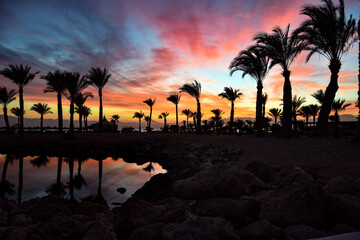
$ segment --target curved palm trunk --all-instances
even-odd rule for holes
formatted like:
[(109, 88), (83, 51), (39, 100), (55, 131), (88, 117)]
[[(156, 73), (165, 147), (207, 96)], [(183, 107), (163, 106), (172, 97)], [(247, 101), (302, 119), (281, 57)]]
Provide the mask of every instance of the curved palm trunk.
[(40, 130), (42, 134), (43, 132), (43, 114), (40, 114)]
[(70, 104), (70, 121), (69, 134), (72, 138), (74, 135), (74, 104), (73, 97)]
[(262, 92), (263, 86), (261, 81), (258, 81), (257, 84), (257, 91), (256, 108), (256, 122), (255, 122), (257, 133), (256, 135), (259, 136), (264, 136), (263, 126), (262, 109)]
[(61, 180), (62, 162), (62, 157), (58, 157), (58, 161), (57, 172), (57, 180), (56, 182), (59, 187)]
[(18, 190), (18, 194), (17, 199), (19, 205), (22, 201), (22, 197), (23, 181), (23, 156), (19, 157), (19, 175)]
[(199, 99), (197, 99), (197, 115), (196, 119), (197, 117), (196, 132), (197, 134), (201, 134), (201, 107)]
[(152, 105), (150, 108), (150, 117), (148, 125), (149, 129), (149, 132), (151, 132), (151, 127), (152, 113)]
[(63, 131), (63, 121), (62, 104), (62, 97), (61, 93), (59, 93), (57, 94), (58, 108), (58, 121), (59, 133), (62, 133)]
[(141, 133), (141, 118), (139, 118), (139, 133)]
[(3, 108), (4, 118), (6, 126), (7, 132), (9, 139), (11, 136), (11, 131), (9, 122), (7, 113), (7, 109), (6, 104)]
[(99, 131), (102, 132), (103, 120), (103, 113), (102, 98), (102, 90), (103, 89), (99, 88), (99, 93), (98, 91), (99, 97), (99, 102), (100, 100), (99, 109)]
[(82, 115), (83, 114), (79, 113), (79, 132), (82, 132)]
[(283, 124), (282, 137), (286, 138), (290, 138), (292, 134), (292, 116), (291, 118), (292, 111), (291, 102), (292, 94), (292, 90), (291, 86), (290, 77), (291, 72), (287, 70), (284, 70), (282, 74), (283, 75), (285, 80), (283, 90)]
[(69, 178), (70, 176), (69, 185), (70, 200), (74, 200), (75, 199), (74, 194), (74, 187), (73, 176), (74, 164), (74, 160), (73, 158), (69, 158)]
[(339, 87), (338, 86), (338, 74), (340, 70), (341, 66), (341, 62), (337, 60), (332, 60), (330, 63), (329, 68), (331, 72), (331, 77), (330, 82), (326, 89), (325, 94), (325, 98), (320, 110), (320, 112), (318, 118), (317, 131), (315, 132), (319, 135), (327, 135), (328, 131), (328, 118), (330, 114), (331, 110), (331, 106), (335, 97), (337, 91)]
[(23, 93), (23, 89), (21, 86), (19, 89), (19, 97), (20, 113), (20, 121), (19, 130), (20, 136), (24, 136), (24, 106)]
[(167, 123), (166, 125), (167, 121), (165, 116), (164, 118), (164, 131), (166, 131), (166, 127)]
[(233, 135), (233, 130), (234, 114), (234, 101), (231, 101), (231, 106), (230, 121), (230, 134)]
[(102, 172), (103, 164), (103, 160), (99, 160), (99, 166), (98, 164), (99, 170), (98, 168), (99, 172), (99, 177), (98, 188), (97, 192), (98, 196), (102, 196), (101, 190), (102, 186), (101, 188), (102, 178)]

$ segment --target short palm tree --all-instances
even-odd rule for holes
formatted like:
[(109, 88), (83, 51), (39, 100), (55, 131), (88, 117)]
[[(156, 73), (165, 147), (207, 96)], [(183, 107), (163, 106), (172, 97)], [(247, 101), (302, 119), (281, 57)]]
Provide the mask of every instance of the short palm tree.
[[(13, 107), (15, 108), (11, 108), (10, 111), (11, 113), (17, 117), (17, 120), (18, 124), (17, 122), (18, 129), (19, 131), (20, 121), (21, 112), (19, 107)], [(22, 113), (25, 114), (25, 111)]]
[(44, 93), (50, 92), (54, 92), (57, 93), (57, 99), (58, 121), (59, 133), (63, 133), (63, 122), (62, 101), (62, 95), (63, 95), (65, 91), (65, 87), (64, 83), (65, 73), (58, 70), (57, 70), (53, 72), (49, 72), (45, 75), (41, 76), (41, 78), (46, 80), (46, 88), (44, 89)]
[(174, 105), (175, 103), (176, 111), (176, 125), (179, 129), (178, 120), (178, 105), (181, 98), (181, 95), (177, 94), (172, 94), (174, 95), (170, 95), (167, 99), (169, 101), (173, 103)]
[(274, 117), (274, 121), (276, 125), (277, 123), (277, 118), (279, 118), (281, 116), (282, 112), (282, 110), (278, 108), (271, 108), (268, 113), (270, 116)]
[(216, 132), (218, 136), (220, 132), (219, 131), (219, 121), (221, 120), (222, 116), (224, 113), (224, 111), (220, 109), (214, 109), (210, 111), (215, 115), (211, 118), (211, 119), (215, 121), (216, 125)]
[(75, 112), (78, 113), (79, 117), (79, 132), (82, 132), (82, 120), (84, 111), (83, 108), (86, 101), (89, 97), (92, 98), (93, 98), (93, 94), (90, 92), (78, 92), (75, 97), (74, 102), (77, 107), (75, 108)]
[(223, 92), (219, 94), (219, 96), (230, 101), (231, 103), (230, 121), (230, 133), (233, 134), (233, 130), (234, 114), (234, 104), (235, 100), (239, 98), (243, 95), (238, 89), (234, 89), (231, 87), (225, 87)]
[(308, 61), (316, 52), (329, 60), (329, 69), (331, 73), (331, 76), (329, 84), (326, 89), (325, 96), (319, 115), (317, 129), (317, 133), (321, 135), (326, 134), (327, 130), (328, 119), (336, 93), (338, 89), (338, 76), (341, 66), (341, 59), (344, 54), (348, 52), (354, 42), (357, 40), (356, 35), (356, 22), (351, 15), (349, 19), (346, 18), (344, 0), (339, 0), (340, 4), (339, 5), (335, 5), (332, 0), (322, 0), (323, 5), (315, 5), (311, 4), (305, 5), (300, 13), (309, 17), (300, 26), (297, 31), (305, 41), (306, 44), (310, 47), (310, 51), (306, 59)]
[(309, 105), (301, 107), (298, 111), (299, 115), (305, 118), (306, 122), (306, 126), (308, 126), (308, 122), (310, 115), (311, 117), (312, 111), (312, 110), (310, 106)]
[(291, 103), (292, 109), (293, 125), (293, 129), (296, 135), (297, 129), (297, 119), (298, 111), (302, 104), (306, 102), (305, 98), (303, 97), (297, 97), (297, 95), (294, 95)]
[(85, 131), (89, 130), (88, 129), (88, 123), (87, 125), (88, 120), (88, 116), (92, 114), (91, 111), (92, 110), (88, 107), (84, 105), (82, 109), (83, 117), (84, 117), (84, 121)]
[(74, 185), (75, 189), (80, 190), (82, 190), (81, 189), (83, 185), (88, 186), (85, 180), (85, 179), (81, 173), (82, 168), (81, 168), (83, 161), (84, 163), (87, 159), (86, 158), (84, 159), (78, 158), (78, 168), (77, 175), (75, 175), (73, 181), (74, 181)]
[(145, 116), (144, 114), (144, 119), (147, 124), (147, 128), (148, 127), (150, 122), (151, 122), (151, 120), (150, 116)]
[(187, 129), (189, 125), (189, 121), (188, 120), (191, 115), (192, 115), (192, 111), (189, 109), (184, 109), (183, 111), (182, 109), (182, 114), (186, 116), (187, 117), (186, 124)]
[(189, 94), (190, 96), (194, 97), (197, 103), (197, 115), (196, 120), (197, 118), (196, 130), (197, 134), (201, 134), (201, 115), (202, 117), (201, 110), (200, 98), (201, 92), (201, 84), (197, 81), (195, 79), (193, 83), (187, 83), (185, 84), (181, 87), (179, 89), (180, 92), (184, 92)]
[(2, 105), (3, 109), (4, 120), (5, 120), (7, 131), (9, 138), (11, 135), (11, 131), (9, 122), (8, 117), (7, 108), (8, 104), (9, 104), (17, 98), (15, 96), (17, 91), (13, 90), (8, 91), (6, 87), (0, 87), (0, 104)]
[(332, 104), (332, 111), (334, 111), (335, 127), (335, 136), (338, 137), (339, 135), (339, 126), (340, 118), (338, 113), (345, 110), (345, 109), (352, 104), (348, 103), (345, 103), (346, 100), (344, 99), (335, 99)]
[(48, 106), (48, 104), (42, 103), (36, 103), (38, 104), (34, 104), (30, 109), (40, 114), (40, 131), (43, 132), (43, 119), (44, 115), (48, 114), (52, 114), (51, 107)]
[(270, 68), (276, 65), (280, 65), (283, 69), (282, 74), (284, 78), (283, 99), (283, 129), (282, 136), (286, 138), (291, 137), (292, 132), (291, 127), (292, 119), (291, 115), (292, 109), (291, 105), (292, 97), (292, 91), (290, 79), (290, 73), (291, 75), (290, 67), (296, 57), (300, 54), (302, 50), (306, 49), (307, 45), (303, 43), (301, 39), (295, 34), (290, 35), (289, 33), (290, 23), (284, 31), (279, 27), (275, 27), (273, 30), (273, 34), (263, 33), (259, 33), (255, 36), (254, 40), (259, 44), (262, 51), (266, 53), (271, 59)]
[(139, 120), (139, 133), (141, 133), (141, 119), (146, 115), (141, 111), (139, 112), (135, 112), (133, 118), (138, 118)]
[(111, 121), (116, 125), (116, 129), (118, 129), (118, 125), (120, 117), (120, 115), (116, 114), (111, 116)]
[(151, 127), (152, 115), (153, 105), (155, 104), (156, 100), (156, 98), (152, 99), (150, 98), (143, 101), (143, 103), (147, 104), (150, 108), (150, 113), (149, 117), (150, 117), (148, 124), (148, 131), (151, 131)]
[(256, 111), (256, 124), (257, 136), (262, 136), (266, 133), (263, 130), (262, 105), (262, 98), (263, 82), (269, 70), (269, 59), (257, 45), (251, 46), (247, 49), (240, 52), (236, 58), (234, 58), (229, 67), (231, 76), (235, 71), (243, 71), (242, 77), (243, 79), (246, 75), (250, 75), (257, 83)]
[(310, 95), (313, 97), (317, 100), (319, 104), (323, 105), (325, 98), (325, 92), (321, 89), (319, 90), (318, 90), (312, 94)]
[(65, 75), (64, 84), (66, 89), (65, 93), (64, 93), (70, 102), (70, 120), (69, 135), (70, 137), (74, 137), (74, 107), (77, 94), (87, 87), (89, 85), (89, 81), (87, 80), (85, 76), (81, 76), (80, 73), (76, 72), (66, 72)]
[(163, 112), (157, 117), (160, 119), (164, 119), (164, 126), (163, 131), (167, 131), (167, 116), (169, 116), (169, 113), (167, 112)]
[(108, 81), (111, 76), (107, 68), (102, 69), (99, 67), (96, 68), (92, 67), (89, 71), (89, 73), (87, 77), (90, 81), (89, 83), (93, 86), (98, 89), (99, 101), (100, 101), (99, 108), (99, 131), (102, 131), (103, 115), (102, 95), (102, 91), (104, 87)]
[(320, 109), (320, 107), (316, 104), (310, 104), (309, 106), (311, 110), (311, 116), (313, 116), (313, 122), (315, 125), (316, 117), (317, 116)]
[[(0, 71), (0, 74), (9, 79), (18, 86), (19, 90), (18, 89), (20, 106), (21, 113), (24, 113), (24, 104), (23, 95), (24, 87), (34, 79), (34, 78), (39, 72), (32, 73), (30, 72), (31, 68), (27, 65), (23, 66), (22, 64), (18, 65), (15, 65), (11, 64), (7, 67)], [(19, 128), (20, 136), (24, 136), (24, 119), (23, 121), (24, 116), (25, 115), (21, 114), (20, 119), (20, 126)]]

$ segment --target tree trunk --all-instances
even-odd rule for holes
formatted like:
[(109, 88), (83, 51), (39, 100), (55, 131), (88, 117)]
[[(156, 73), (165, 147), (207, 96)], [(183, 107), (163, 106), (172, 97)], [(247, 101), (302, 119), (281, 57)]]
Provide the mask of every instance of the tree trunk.
[(283, 98), (283, 124), (282, 137), (285, 138), (291, 138), (292, 132), (292, 116), (291, 118), (292, 112), (291, 102), (292, 94), (292, 90), (291, 86), (290, 77), (291, 72), (287, 70), (284, 70), (282, 74), (284, 77)]
[(99, 170), (98, 168), (99, 172), (99, 177), (98, 186), (98, 190), (97, 192), (98, 196), (102, 196), (101, 190), (102, 186), (101, 188), (102, 178), (102, 172), (103, 164), (103, 160), (99, 160), (99, 166), (98, 164)]
[(176, 124), (177, 128), (179, 128), (178, 121), (178, 104), (176, 104)]
[(166, 125), (167, 121), (165, 116), (164, 118), (164, 131), (166, 131), (166, 127), (167, 123)]
[(103, 113), (102, 98), (102, 90), (103, 89), (99, 88), (99, 93), (98, 91), (100, 104), (99, 109), (99, 132), (102, 132), (103, 126)]
[(41, 115), (40, 118), (40, 130), (42, 134), (43, 132), (43, 114), (39, 114)]
[(73, 174), (74, 164), (74, 160), (73, 158), (69, 158), (69, 178), (70, 176), (69, 184), (69, 188), (70, 200), (74, 200), (75, 199), (74, 196), (74, 189)]
[(56, 182), (59, 187), (61, 179), (62, 163), (62, 157), (58, 157), (58, 161), (57, 174), (57, 180)]
[(79, 110), (79, 132), (82, 132), (82, 114), (80, 112), (80, 108)]
[(58, 121), (59, 133), (62, 133), (63, 131), (63, 121), (62, 104), (62, 97), (61, 93), (59, 93), (57, 94), (58, 106)]
[(231, 107), (230, 122), (230, 134), (233, 135), (233, 131), (234, 115), (234, 101), (231, 101)]
[(264, 136), (265, 134), (263, 130), (263, 126), (262, 109), (262, 92), (263, 86), (261, 81), (258, 81), (257, 84), (257, 90), (256, 109), (256, 114), (255, 127), (257, 132), (256, 135), (259, 136)]
[(72, 137), (74, 137), (74, 103), (72, 98), (70, 105), (70, 120), (69, 135)]
[(316, 118), (316, 115), (313, 115), (313, 121), (315, 127)]
[(275, 124), (277, 124), (277, 117), (274, 117)]
[(341, 66), (341, 62), (339, 60), (335, 59), (336, 60), (331, 60), (329, 67), (329, 68), (331, 72), (331, 77), (330, 82), (326, 89), (324, 103), (322, 104), (318, 118), (318, 122), (316, 131), (317, 135), (327, 135), (328, 131), (328, 119), (331, 111), (331, 107), (337, 91), (339, 87), (338, 86), (338, 74), (340, 70)]
[(141, 118), (139, 118), (139, 133), (141, 133)]
[(19, 157), (19, 175), (18, 190), (18, 194), (17, 199), (19, 205), (22, 201), (22, 197), (23, 181), (23, 156)]
[(87, 117), (84, 117), (84, 121), (85, 129), (86, 133), (88, 130), (87, 121)]
[(23, 93), (23, 89), (21, 86), (19, 89), (19, 94), (20, 110), (20, 123), (19, 130), (20, 136), (24, 136), (24, 106)]
[(17, 127), (18, 125), (18, 131), (20, 131), (20, 116), (17, 117), (18, 122)]
[(199, 99), (197, 99), (197, 119), (196, 130), (197, 134), (201, 134), (201, 107)]
[(3, 108), (4, 118), (6, 126), (7, 132), (9, 139), (11, 136), (11, 131), (9, 122), (7, 113), (7, 109), (6, 104)]
[(150, 119), (148, 124), (149, 128), (149, 132), (151, 132), (151, 127), (152, 113), (152, 105), (150, 108)]
[(7, 154), (6, 157), (3, 167), (2, 174), (1, 178), (3, 182), (6, 180), (6, 176), (8, 164), (9, 164), (11, 156), (9, 155), (11, 154)]

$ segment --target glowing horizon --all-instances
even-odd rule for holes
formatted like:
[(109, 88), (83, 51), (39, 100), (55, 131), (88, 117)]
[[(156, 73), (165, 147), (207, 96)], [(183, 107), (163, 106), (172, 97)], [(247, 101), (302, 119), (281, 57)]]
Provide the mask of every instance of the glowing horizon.
[[(166, 111), (170, 113), (168, 124), (175, 123), (175, 105), (165, 99), (171, 94), (177, 93), (180, 86), (195, 79), (202, 84), (201, 102), (205, 120), (211, 116), (211, 109), (220, 108), (225, 111), (224, 119), (230, 114), (230, 103), (216, 96), (226, 87), (238, 88), (244, 95), (235, 104), (235, 117), (255, 117), (256, 82), (248, 76), (242, 79), (241, 72), (237, 72), (230, 78), (228, 68), (232, 60), (242, 50), (253, 43), (252, 38), (258, 31), (270, 32), (275, 25), (285, 28), (290, 22), (292, 31), (305, 18), (298, 13), (304, 4), (319, 4), (321, 0), (269, 1), (264, 0), (250, 1), (165, 1), (161, 0), (147, 1), (73, 1), (69, 0), (40, 2), (35, 0), (15, 0), (10, 2), (2, 1), (0, 7), (2, 14), (0, 18), (0, 70), (11, 64), (27, 64), (40, 73), (34, 80), (24, 88), (25, 118), (38, 118), (38, 113), (29, 110), (32, 104), (40, 102), (49, 104), (54, 114), (44, 116), (53, 119), (57, 117), (57, 104), (56, 94), (51, 93), (43, 94), (46, 82), (39, 77), (57, 69), (71, 71), (78, 71), (82, 74), (86, 74), (90, 67), (108, 67), (112, 76), (103, 91), (103, 101), (104, 113), (108, 119), (114, 114), (121, 115), (120, 121), (137, 122), (132, 117), (135, 111), (149, 112), (149, 107), (142, 101), (148, 98), (156, 98), (157, 102), (153, 108), (153, 119), (157, 121), (157, 116), (162, 112)], [(305, 63), (306, 53), (302, 53), (295, 61), (291, 68), (292, 93), (306, 98), (306, 104), (317, 103), (310, 95), (319, 89), (325, 89), (329, 82), (330, 74), (326, 58), (314, 55), (310, 62)], [(343, 63), (339, 76), (339, 88), (336, 97), (344, 98), (352, 104), (343, 114), (356, 114), (355, 102), (357, 97), (358, 81), (358, 41), (342, 59)], [(264, 90), (269, 96), (266, 108), (279, 107), (282, 94), (283, 79), (280, 68), (274, 67), (264, 81)], [(196, 101), (184, 92), (179, 104), (179, 122), (187, 118), (180, 114), (185, 107), (196, 111)], [(90, 86), (85, 90), (94, 93), (94, 99), (88, 99), (86, 103), (92, 110), (89, 120), (98, 120), (98, 98), (96, 89)], [(349, 0), (344, 2), (347, 16), (359, 17), (360, 3), (356, 0)], [(0, 76), (0, 86), (18, 90), (11, 81)], [(63, 96), (63, 109), (64, 119), (69, 119), (69, 101)], [(8, 106), (9, 108), (18, 106), (18, 99)]]

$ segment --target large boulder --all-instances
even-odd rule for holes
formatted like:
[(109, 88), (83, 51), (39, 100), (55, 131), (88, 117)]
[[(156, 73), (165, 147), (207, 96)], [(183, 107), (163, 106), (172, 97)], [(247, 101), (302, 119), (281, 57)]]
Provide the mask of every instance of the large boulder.
[(278, 175), (276, 180), (277, 188), (271, 195), (268, 201), (261, 206), (260, 217), (268, 220), (275, 225), (283, 227), (287, 227), (291, 225), (297, 225), (322, 226), (324, 215), (324, 210), (322, 192), (321, 186), (309, 175), (297, 168), (289, 172), (284, 172)]
[(170, 198), (159, 202), (160, 205), (157, 206), (157, 208), (160, 212), (161, 218), (160, 218), (162, 222), (171, 223), (180, 223), (184, 221), (189, 214), (191, 214), (191, 209), (181, 201), (178, 199), (174, 198)]
[(275, 171), (270, 165), (261, 162), (255, 161), (251, 162), (244, 168), (248, 171), (252, 173), (264, 182), (266, 183), (274, 181), (276, 172)]
[(344, 194), (355, 195), (359, 197), (360, 197), (360, 179), (355, 179), (351, 177), (334, 177), (324, 188), (324, 190), (325, 194), (329, 195), (338, 194)]
[(113, 240), (117, 240), (117, 235), (116, 237), (115, 231), (113, 226), (110, 222), (102, 220), (103, 221), (97, 221), (92, 224), (89, 229), (85, 235), (82, 239), (83, 240), (95, 240), (100, 239)]
[(47, 239), (59, 240), (74, 239), (78, 239), (80, 234), (79, 234), (77, 226), (72, 216), (60, 215), (58, 215), (53, 217), (45, 222), (44, 226), (45, 232), (46, 230)]
[(200, 172), (189, 178), (175, 181), (172, 187), (172, 189), (178, 197), (185, 199), (198, 199), (218, 197), (237, 197), (250, 194), (260, 190), (268, 189), (268, 186), (251, 173), (244, 170), (240, 170), (232, 165), (219, 164)]
[(317, 238), (326, 236), (326, 234), (325, 232), (309, 226), (301, 225), (294, 225), (287, 228), (283, 231), (283, 235), (285, 240), (304, 240), (313, 238)]
[(241, 239), (256, 240), (263, 240), (276, 238), (280, 236), (281, 234), (281, 230), (280, 228), (273, 225), (269, 222), (268, 221), (263, 219), (252, 223), (247, 226), (240, 229), (239, 232)]
[(350, 195), (337, 195), (335, 194), (330, 197), (326, 202), (331, 221), (334, 223), (341, 223), (350, 225), (357, 228), (360, 228), (360, 198)]

